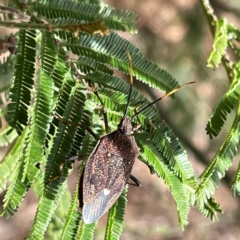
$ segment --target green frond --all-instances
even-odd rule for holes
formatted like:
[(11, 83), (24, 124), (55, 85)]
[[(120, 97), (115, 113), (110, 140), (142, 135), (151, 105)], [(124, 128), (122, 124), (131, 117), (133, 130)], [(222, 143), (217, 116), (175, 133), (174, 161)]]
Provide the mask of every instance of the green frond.
[(132, 59), (133, 63), (133, 75), (139, 80), (146, 83), (150, 86), (161, 90), (167, 92), (175, 88), (178, 84), (175, 79), (164, 70), (159, 67), (151, 61), (146, 59), (142, 53), (132, 44), (126, 40), (117, 35), (113, 33), (108, 36), (102, 37), (93, 36), (82, 34), (77, 41), (75, 40), (72, 42), (62, 44), (65, 46), (75, 54), (79, 55), (79, 56), (83, 55), (102, 63), (106, 63), (115, 68), (125, 73), (129, 74), (129, 61), (128, 57), (126, 53), (126, 47), (131, 54)]
[[(69, 73), (69, 67), (66, 66), (66, 55), (67, 54), (60, 50), (57, 52), (55, 65), (51, 66), (53, 67), (52, 72), (50, 72), (50, 74), (54, 84), (54, 91), (52, 100), (53, 102), (51, 111), (59, 115), (62, 115), (63, 111), (63, 107), (65, 104), (69, 99), (70, 93), (68, 96), (68, 92), (71, 92), (71, 87), (75, 85), (75, 83)], [(54, 119), (50, 126), (50, 128), (48, 134), (48, 138), (47, 140), (51, 139), (51, 136), (53, 136), (55, 131), (54, 122), (57, 126), (57, 119)], [(65, 96), (65, 98), (63, 97), (61, 96)], [(48, 143), (47, 141), (46, 146)]]
[(125, 210), (127, 202), (127, 194), (128, 186), (126, 185), (123, 192), (119, 198), (109, 211), (108, 216), (108, 220), (104, 239), (107, 240), (116, 240), (120, 239), (122, 228), (124, 222), (124, 218)]
[(239, 163), (236, 175), (231, 187), (233, 194), (233, 196), (240, 195), (240, 163)]
[(33, 109), (33, 115), (31, 119), (30, 126), (30, 131), (28, 137), (28, 146), (26, 151), (24, 151), (24, 161), (25, 163), (22, 182), (26, 177), (31, 184), (40, 170), (34, 166), (39, 162), (41, 163), (44, 152), (44, 147), (45, 141), (51, 118), (51, 114), (53, 91), (53, 83), (50, 77), (44, 72), (41, 68), (40, 70), (37, 82), (37, 93), (36, 98)]
[(18, 136), (17, 132), (9, 126), (8, 126), (5, 128), (0, 130), (0, 147), (7, 146), (13, 142)]
[(211, 68), (217, 68), (219, 65), (221, 61), (222, 57), (225, 53), (226, 49), (228, 45), (228, 27), (226, 19), (220, 19), (216, 21), (216, 27), (215, 31), (214, 42), (212, 48), (212, 50), (207, 60), (207, 66)]
[(180, 223), (183, 229), (187, 222), (187, 216), (189, 212), (190, 208), (189, 197), (189, 192), (188, 188), (172, 171), (168, 166), (167, 161), (160, 151), (156, 147), (151, 141), (151, 138), (145, 133), (141, 133), (139, 134), (135, 134), (135, 138), (140, 149), (141, 154), (139, 157), (142, 161), (146, 162), (147, 165), (156, 172), (158, 176), (162, 178), (169, 188), (174, 199), (176, 204)]
[[(119, 122), (123, 115), (126, 105), (126, 96), (123, 94), (119, 92), (114, 91), (110, 89), (105, 88), (101, 88), (97, 90), (97, 91), (100, 97), (104, 104), (104, 107), (106, 110), (108, 122), (109, 128), (110, 126), (110, 131), (117, 128), (117, 126)], [(101, 104), (95, 94), (92, 94), (92, 99), (98, 106), (99, 104), (99, 114), (103, 114), (102, 112), (102, 108)], [(97, 110), (96, 108), (95, 113)]]
[(79, 226), (78, 233), (76, 239), (77, 240), (92, 240), (93, 238), (94, 231), (96, 227), (97, 223), (97, 221), (96, 221), (91, 224), (85, 224), (82, 222)]
[[(102, 106), (95, 94), (91, 91), (91, 87), (97, 91), (105, 105), (111, 130), (115, 130), (125, 110), (130, 86), (129, 82), (114, 76), (114, 68), (129, 75), (130, 65), (126, 48), (131, 56), (133, 64), (133, 74), (136, 78), (150, 86), (165, 92), (169, 92), (178, 85), (177, 81), (164, 70), (151, 61), (145, 58), (139, 49), (126, 40), (114, 33), (102, 37), (81, 32), (78, 37), (71, 32), (67, 32), (67, 25), (76, 24), (101, 24), (112, 30), (118, 30), (136, 32), (136, 14), (92, 3), (96, 0), (81, 1), (59, 0), (40, 0), (26, 4), (25, 14), (31, 17), (29, 27), (34, 25), (38, 32), (21, 30), (19, 34), (18, 55), (9, 58), (0, 66), (0, 70), (11, 79), (10, 71), (15, 61), (14, 80), (10, 92), (11, 102), (8, 106), (8, 120), (12, 129), (16, 129), (19, 136), (11, 150), (11, 154), (0, 163), (0, 190), (5, 188), (6, 180), (12, 180), (11, 184), (4, 199), (3, 214), (7, 216), (14, 213), (20, 205), (29, 188), (32, 187), (40, 199), (34, 221), (27, 239), (77, 239), (92, 239), (97, 222), (87, 225), (81, 222), (81, 215), (78, 211), (78, 192), (80, 187), (77, 183), (71, 204), (69, 195), (66, 191), (66, 180), (72, 168), (71, 162), (65, 160), (76, 155), (81, 163), (81, 172), (85, 163), (96, 146), (97, 140), (88, 132), (90, 127), (97, 137), (105, 133), (102, 110)], [(195, 191), (197, 183), (186, 154), (178, 140), (166, 124), (159, 125), (159, 114), (155, 106), (151, 106), (134, 119), (133, 125), (140, 123), (142, 127), (134, 136), (141, 150), (140, 159), (145, 162), (152, 172), (162, 178), (169, 188), (176, 203), (180, 223), (183, 228), (187, 223), (187, 217), (190, 207), (195, 201)], [(126, 204), (127, 186), (121, 196), (110, 210), (106, 232), (105, 239), (119, 239), (122, 231)], [(139, 110), (149, 104), (148, 99), (133, 87), (129, 108), (128, 117), (134, 116), (135, 108)], [(218, 207), (208, 200), (200, 202), (199, 209), (207, 216), (213, 216)], [(211, 63), (217, 64), (218, 60), (215, 56), (218, 52), (222, 53), (224, 49), (221, 44), (222, 38), (220, 29), (217, 42), (213, 43), (217, 50), (212, 53)], [(0, 133), (0, 144), (7, 144), (15, 138), (14, 131), (2, 141), (1, 136), (6, 136), (6, 131)], [(52, 24), (64, 24), (66, 32), (57, 26), (51, 29)], [(236, 143), (232, 144), (228, 150), (228, 155), (234, 151)], [(19, 27), (29, 24), (25, 22), (17, 22)], [(220, 170), (224, 172), (226, 167), (221, 164)], [(219, 21), (219, 29), (225, 24)], [(6, 89), (7, 83), (0, 89)], [(37, 65), (38, 72), (34, 72)]]
[(226, 139), (221, 147), (214, 157), (209, 165), (205, 170), (200, 177), (200, 183), (197, 192), (196, 191), (198, 201), (198, 205), (202, 206), (205, 202), (206, 203), (215, 191), (215, 186), (219, 186), (221, 179), (225, 176), (225, 172), (228, 170), (232, 163), (232, 158), (236, 153), (239, 147), (240, 135), (240, 112), (238, 108), (238, 113), (236, 116), (229, 133)]
[(213, 136), (217, 136), (221, 130), (225, 121), (226, 121), (227, 115), (228, 114), (237, 106), (239, 100), (240, 94), (240, 72), (239, 68), (236, 64), (234, 68), (234, 76), (235, 81), (233, 81), (227, 93), (223, 95), (223, 96), (218, 105), (214, 111), (212, 115), (208, 121), (206, 128), (206, 131), (210, 138), (213, 138)]
[[(87, 74), (87, 78), (105, 87), (98, 90), (102, 98), (103, 96), (103, 101), (107, 108), (108, 112), (113, 112), (111, 106), (115, 106), (118, 112), (119, 110), (118, 115), (122, 117), (122, 115), (125, 109), (130, 85), (118, 77), (116, 76), (111, 76), (107, 74), (102, 74), (99, 72), (94, 73)], [(139, 110), (145, 106), (149, 104), (149, 102), (147, 98), (133, 87), (132, 91), (132, 95), (130, 103), (129, 117), (134, 115), (134, 108), (140, 104), (141, 106)], [(154, 106), (151, 106), (143, 112), (139, 116), (142, 126), (146, 128), (146, 120), (152, 121), (157, 118), (159, 121), (159, 116), (158, 112)], [(99, 103), (99, 101), (93, 95), (92, 99)], [(119, 123), (119, 118), (117, 123)], [(112, 101), (112, 104), (109, 102)]]
[[(99, 88), (101, 89), (97, 89), (97, 91), (100, 97), (104, 104), (104, 106), (107, 110), (107, 114), (110, 111), (114, 112), (120, 116), (121, 118), (126, 107), (127, 100), (126, 99), (126, 95), (121, 93), (121, 92), (110, 90), (112, 89), (103, 88)], [(96, 94), (92, 94), (92, 100), (97, 103), (98, 103), (100, 108), (101, 108), (101, 104), (99, 100), (95, 95)]]
[(70, 193), (68, 189), (66, 189), (64, 193), (64, 194), (60, 200), (60, 202), (55, 212), (54, 213), (52, 218), (47, 229), (46, 233), (44, 237), (45, 239), (58, 240), (60, 239), (62, 232), (64, 224), (64, 219), (66, 218), (70, 204), (71, 197)]
[(30, 104), (31, 98), (31, 90), (33, 86), (34, 80), (35, 66), (36, 44), (35, 38), (36, 38), (36, 31), (29, 31), (21, 30), (19, 33), (18, 49), (18, 53), (16, 59), (13, 85), (10, 90), (10, 95), (11, 103), (8, 104), (8, 111), (7, 120), (10, 126), (16, 129), (19, 135), (20, 135), (23, 129), (22, 125), (26, 126), (28, 122), (28, 108)]
[(57, 60), (57, 56), (55, 42), (54, 44), (53, 34), (49, 32), (43, 32), (41, 38), (41, 42), (40, 47), (41, 47), (40, 51), (41, 63), (41, 68), (44, 72), (46, 74), (50, 76), (51, 76), (52, 73)]
[(7, 57), (2, 59), (2, 61), (0, 61), (0, 93), (1, 93), (9, 89), (12, 83), (14, 69), (15, 59), (16, 59), (15, 56), (11, 55), (10, 55)]
[[(22, 152), (23, 145), (26, 137), (27, 136), (28, 128), (25, 128), (21, 135), (17, 139), (14, 143), (9, 150), (9, 153), (11, 154), (6, 154), (6, 156), (0, 162), (0, 193), (1, 193), (6, 189), (8, 180), (9, 181), (11, 181), (14, 176), (14, 171), (20, 156), (19, 153)], [(13, 133), (15, 133), (16, 134), (17, 133), (13, 131)]]
[(103, 21), (108, 28), (123, 31), (128, 31), (132, 33), (136, 33), (136, 26), (135, 28), (136, 20), (136, 13), (121, 10), (117, 10), (111, 7), (107, 6), (102, 7), (98, 4), (92, 4), (81, 2), (66, 0), (58, 0), (48, 1), (42, 0), (32, 4), (28, 4), (28, 10), (36, 12), (39, 17), (44, 17), (50, 20), (59, 19), (64, 19), (64, 23), (67, 24), (75, 22), (75, 23), (90, 22), (94, 22)]
[(186, 152), (183, 148), (180, 143), (166, 123), (164, 123), (156, 127), (151, 137), (151, 141), (155, 144), (162, 153), (165, 158), (169, 161), (169, 165), (172, 170), (173, 171), (181, 178), (183, 182), (187, 182), (190, 179), (194, 178), (194, 175), (192, 167), (188, 159)]
[[(48, 158), (46, 171), (45, 178), (45, 183), (49, 182), (53, 178), (59, 175), (59, 170), (64, 162), (70, 151), (73, 142), (74, 136), (77, 130), (78, 125), (77, 124), (81, 121), (83, 109), (86, 100), (83, 89), (80, 87), (76, 87), (68, 88), (70, 87), (67, 82), (65, 91), (70, 90), (70, 92), (63, 92), (61, 101), (59, 103), (66, 97), (68, 98), (70, 94), (70, 98), (66, 105), (59, 106), (64, 108), (63, 119), (67, 119), (67, 121), (77, 123), (75, 124), (69, 124), (61, 123), (59, 119), (54, 119), (54, 120), (58, 126), (57, 133), (56, 131), (53, 141), (53, 145), (50, 154)], [(65, 100), (63, 104), (66, 104)]]
[[(66, 188), (66, 184), (61, 184), (51, 183), (51, 186), (55, 185), (52, 194), (51, 192), (51, 196), (48, 192), (47, 194), (44, 190), (43, 195), (42, 195), (38, 204), (37, 212), (32, 227), (28, 236), (26, 239), (30, 240), (31, 239), (39, 239), (39, 240), (44, 238), (44, 234), (55, 211), (59, 203), (62, 198)], [(67, 172), (63, 173), (62, 177), (65, 178), (67, 177)]]
[(9, 215), (14, 215), (14, 214), (17, 210), (26, 194), (30, 186), (28, 182), (27, 181), (23, 182), (22, 181), (23, 164), (22, 165), (23, 159), (23, 154), (20, 154), (19, 159), (19, 160), (15, 166), (15, 170), (14, 174), (12, 178), (12, 182), (8, 188), (7, 192), (4, 197), (3, 212), (2, 210), (1, 216), (9, 217)]
[(220, 207), (220, 203), (219, 205), (214, 198), (210, 197), (207, 201), (208, 202), (205, 202), (203, 206), (198, 206), (200, 211), (201, 211), (204, 216), (211, 219), (212, 221), (216, 221), (218, 218), (217, 213), (221, 213), (223, 212)]
[(81, 160), (85, 162), (86, 162), (88, 158), (94, 149), (97, 143), (97, 141), (89, 134), (87, 135), (83, 138), (83, 139), (81, 147)]
[[(55, 107), (53, 113), (57, 114), (56, 115), (53, 119), (51, 124), (50, 127), (48, 135), (48, 140), (55, 136), (56, 129), (59, 125), (60, 120), (56, 117), (60, 117), (63, 116), (66, 106), (66, 103), (68, 103), (72, 94), (72, 88), (75, 88), (76, 84), (76, 83), (69, 74), (64, 71), (63, 73), (64, 75), (60, 78), (56, 79), (60, 81), (59, 82), (55, 83), (58, 87), (55, 90), (53, 98)], [(69, 119), (65, 119), (68, 121), (69, 121)]]
[(240, 30), (232, 24), (227, 24), (228, 32), (229, 32), (229, 36), (230, 40), (232, 39), (236, 39), (239, 43), (240, 41)]
[[(73, 143), (70, 151), (69, 156), (74, 156), (79, 155), (82, 157), (79, 159), (83, 161), (86, 160), (89, 155), (88, 154), (91, 150), (92, 149), (89, 145), (85, 150), (84, 143), (86, 135), (86, 126), (90, 126), (91, 125), (92, 117), (92, 113), (91, 113), (88, 111), (84, 111), (82, 115), (81, 124), (77, 129), (77, 130), (74, 136), (73, 137)], [(94, 141), (93, 145), (95, 143)]]
[[(113, 76), (107, 77), (105, 78), (100, 76), (100, 78), (96, 79), (97, 83), (103, 85), (102, 82), (110, 83), (116, 86), (121, 92), (113, 90), (113, 87), (109, 88), (103, 88), (97, 89), (98, 93), (102, 100), (107, 111), (107, 116), (109, 121), (109, 125), (112, 131), (116, 128), (119, 122), (123, 115), (124, 111), (126, 107), (127, 100), (127, 96), (129, 91), (129, 84), (128, 84), (120, 79), (116, 78)], [(151, 131), (153, 126), (155, 126), (158, 121), (159, 123), (159, 115), (157, 110), (155, 106), (151, 106), (145, 111), (141, 113), (138, 117), (138, 119), (134, 119), (136, 125), (137, 124), (141, 123), (141, 128), (145, 130)], [(134, 115), (135, 113), (134, 109), (139, 105), (139, 110), (145, 106), (149, 104), (149, 101), (145, 98), (143, 94), (139, 93), (134, 87), (132, 90), (132, 97), (130, 103), (129, 112), (128, 116), (130, 117)], [(98, 104), (99, 104), (99, 109), (101, 109), (101, 104), (96, 96), (92, 93), (92, 100)], [(122, 91), (125, 92), (126, 90), (126, 94), (121, 93)], [(113, 78), (113, 81), (109, 80)], [(99, 113), (102, 114), (102, 112)]]
[[(61, 240), (66, 240), (75, 239), (75, 237), (77, 233), (79, 223), (81, 219), (81, 214), (78, 210), (77, 212), (78, 206), (78, 194), (79, 184), (79, 180), (78, 180), (76, 184), (76, 186), (73, 195), (70, 207), (66, 218), (65, 221), (60, 239)], [(80, 177), (82, 173), (83, 167), (81, 167), (79, 177), (80, 179)]]
[(92, 72), (99, 72), (111, 75), (113, 75), (113, 70), (109, 68), (104, 64), (102, 64), (89, 58), (85, 56), (79, 56), (79, 57), (77, 61), (77, 69), (86, 74)]
[(28, 135), (27, 144), (28, 145), (24, 153), (24, 161), (22, 181), (24, 182), (26, 177), (30, 184), (31, 183), (34, 182), (36, 177), (39, 172), (39, 169), (35, 167), (35, 163), (41, 163), (44, 152), (44, 147), (46, 138), (50, 123), (51, 117), (52, 108), (53, 100), (52, 102), (54, 90), (53, 82), (50, 76), (53, 67), (56, 61), (53, 42), (50, 33), (42, 33), (41, 50), (42, 63), (39, 71), (38, 76), (36, 83), (36, 94), (35, 101), (33, 107), (31, 119), (30, 124), (30, 130)]
[[(71, 168), (71, 163), (64, 161), (69, 152), (73, 141), (73, 137), (77, 129), (77, 125), (70, 124), (66, 124), (59, 122), (59, 126), (55, 135), (53, 138), (53, 141), (50, 153), (48, 157), (45, 174), (44, 181), (46, 185), (43, 191), (38, 207), (34, 222), (28, 239), (42, 239), (49, 223), (58, 204), (63, 195), (66, 185), (62, 183), (64, 183), (69, 173), (69, 169)], [(71, 87), (70, 98), (64, 110), (63, 116), (71, 121), (74, 119), (75, 122), (79, 122), (81, 118), (81, 115), (75, 115), (77, 111), (81, 109), (84, 105), (85, 97), (83, 93), (81, 88)]]
[(64, 51), (60, 50), (59, 49), (57, 53), (55, 65), (53, 67), (52, 65), (53, 69), (51, 72), (51, 76), (53, 80), (55, 89), (54, 94), (54, 98), (57, 98), (59, 95), (59, 90), (60, 92), (65, 82), (69, 80), (69, 71), (70, 71), (68, 66), (65, 65), (67, 64), (66, 61), (67, 55)]

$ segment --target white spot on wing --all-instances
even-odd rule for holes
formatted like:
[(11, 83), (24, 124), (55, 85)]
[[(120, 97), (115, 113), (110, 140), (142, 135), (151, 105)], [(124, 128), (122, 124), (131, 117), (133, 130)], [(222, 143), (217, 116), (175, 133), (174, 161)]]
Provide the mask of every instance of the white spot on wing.
[(110, 192), (110, 190), (106, 189), (104, 189), (104, 195), (108, 195)]

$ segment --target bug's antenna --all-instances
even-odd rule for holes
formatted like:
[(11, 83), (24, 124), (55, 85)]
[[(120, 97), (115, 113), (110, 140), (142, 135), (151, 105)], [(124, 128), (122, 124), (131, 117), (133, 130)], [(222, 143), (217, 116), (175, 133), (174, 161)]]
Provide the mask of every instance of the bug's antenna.
[(159, 101), (166, 97), (170, 96), (172, 94), (177, 91), (181, 88), (191, 84), (196, 83), (193, 81), (191, 82), (189, 82), (175, 88), (169, 92), (167, 93), (163, 96), (157, 99), (151, 103), (141, 109), (136, 113), (132, 116), (131, 121), (141, 113), (149, 107)]
[(130, 102), (132, 92), (133, 82), (133, 72), (132, 63), (132, 59), (130, 54), (126, 46), (126, 51), (129, 59), (130, 65), (130, 87), (129, 91), (128, 98), (125, 111), (123, 117), (124, 119), (127, 115), (128, 111), (128, 109)]

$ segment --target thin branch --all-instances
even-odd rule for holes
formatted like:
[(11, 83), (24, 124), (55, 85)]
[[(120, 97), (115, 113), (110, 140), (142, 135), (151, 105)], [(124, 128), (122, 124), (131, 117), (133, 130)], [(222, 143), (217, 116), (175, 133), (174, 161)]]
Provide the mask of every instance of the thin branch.
[(92, 34), (108, 35), (109, 34), (109, 30), (105, 26), (103, 22), (96, 22), (80, 24), (54, 24), (34, 23), (18, 22), (0, 21), (0, 26), (12, 28), (24, 29), (27, 30), (32, 30), (53, 31), (62, 31), (73, 32), (76, 36), (81, 31), (83, 31)]

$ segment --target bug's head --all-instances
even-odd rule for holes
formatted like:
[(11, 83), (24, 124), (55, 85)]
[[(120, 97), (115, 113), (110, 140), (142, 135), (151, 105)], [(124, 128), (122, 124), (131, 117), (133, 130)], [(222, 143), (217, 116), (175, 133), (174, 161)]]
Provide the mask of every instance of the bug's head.
[(133, 129), (132, 124), (130, 119), (126, 117), (123, 117), (120, 122), (118, 126), (118, 128), (121, 132), (122, 133), (126, 135), (130, 135), (133, 134)]

